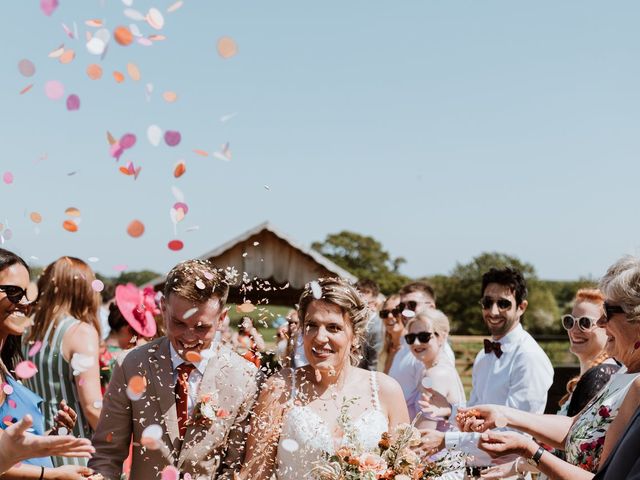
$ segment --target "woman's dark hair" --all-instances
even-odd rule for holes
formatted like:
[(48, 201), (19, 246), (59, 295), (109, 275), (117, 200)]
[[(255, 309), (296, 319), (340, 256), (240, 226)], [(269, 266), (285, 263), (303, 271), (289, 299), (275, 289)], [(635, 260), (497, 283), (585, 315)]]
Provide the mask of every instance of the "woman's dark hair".
[[(7, 338), (0, 353), (1, 360), (9, 370), (13, 370), (16, 364), (23, 359), (21, 352), (21, 336), (10, 335)], [(16, 264), (24, 266), (30, 274), (29, 265), (19, 256), (5, 249), (0, 248), (0, 272)]]
[(109, 304), (109, 308), (108, 323), (110, 327), (111, 331), (118, 332), (121, 328), (129, 325), (125, 318), (123, 316), (116, 304), (114, 303)]
[(492, 268), (482, 276), (482, 281), (481, 296), (483, 296), (487, 285), (494, 283), (508, 287), (514, 295), (518, 307), (527, 297), (527, 288), (525, 279), (520, 271), (511, 267), (507, 267), (502, 269)]

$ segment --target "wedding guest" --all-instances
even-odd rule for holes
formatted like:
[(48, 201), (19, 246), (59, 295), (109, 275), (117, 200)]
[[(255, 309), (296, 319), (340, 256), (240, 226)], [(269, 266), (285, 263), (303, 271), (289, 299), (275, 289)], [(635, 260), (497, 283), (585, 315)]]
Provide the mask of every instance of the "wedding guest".
[(123, 462), (129, 452), (129, 443), (133, 442), (132, 479), (160, 479), (165, 468), (175, 466), (184, 477), (231, 479), (234, 470), (238, 469), (242, 458), (249, 413), (257, 395), (257, 368), (219, 341), (214, 341), (218, 326), (224, 322), (227, 312), (225, 306), (229, 289), (223, 273), (206, 260), (188, 260), (177, 265), (169, 273), (165, 282), (161, 308), (167, 335), (130, 351), (119, 358), (106, 394), (99, 424), (93, 439), (96, 452), (88, 465), (108, 480), (120, 479)]
[[(17, 441), (25, 441), (23, 426), (28, 424), (31, 431), (37, 436), (46, 436), (45, 426), (41, 409), (43, 400), (15, 378), (11, 372), (16, 370), (22, 359), (20, 351), (20, 337), (30, 323), (29, 314), (38, 291), (30, 282), (30, 274), (28, 266), (24, 260), (8, 250), (0, 249), (0, 345), (2, 361), (0, 361), (0, 416), (3, 420), (0, 426), (0, 437), (4, 438), (7, 433), (1, 432), (22, 418), (27, 420), (19, 427), (10, 431)], [(76, 466), (65, 466), (54, 468), (49, 455), (39, 456), (34, 450), (21, 453), (22, 464), (7, 468), (3, 478), (22, 478), (27, 479), (52, 478), (71, 479), (82, 478), (82, 473), (90, 473), (87, 468)], [(76, 412), (63, 402), (56, 404), (56, 411), (51, 425), (53, 429), (50, 433), (57, 434), (59, 429), (72, 430), (77, 417)], [(49, 442), (33, 439), (34, 444), (47, 444), (61, 446), (58, 442)], [(78, 447), (91, 445), (86, 442), (69, 444)], [(86, 452), (86, 448), (73, 451)], [(88, 455), (78, 455), (83, 458)]]
[(383, 323), (385, 330), (385, 336), (379, 363), (383, 364), (383, 373), (388, 374), (396, 354), (401, 348), (403, 344), (403, 336), (405, 332), (401, 311), (397, 308), (400, 302), (400, 295), (395, 294), (388, 297), (382, 305), (379, 315)]
[(265, 348), (265, 343), (262, 336), (255, 327), (251, 318), (247, 316), (243, 316), (238, 327), (237, 344), (236, 350), (242, 357), (256, 365), (259, 369), (261, 365), (261, 353)]
[(287, 331), (289, 342), (287, 349), (286, 358), (289, 359), (288, 367), (293, 368), (298, 368), (307, 365), (308, 363), (305, 353), (301, 334), (300, 333), (300, 323), (297, 310), (290, 310), (287, 314), (286, 319), (288, 328)]
[[(468, 406), (488, 403), (508, 406), (534, 413), (544, 413), (548, 391), (553, 379), (553, 368), (546, 354), (529, 333), (522, 328), (521, 319), (527, 308), (527, 287), (524, 277), (518, 270), (509, 267), (501, 269), (492, 268), (483, 275), (480, 302), (484, 321), (492, 336), (492, 340), (485, 340), (485, 348), (477, 354), (472, 371), (472, 390)], [(477, 447), (478, 437), (471, 432), (440, 432), (427, 428), (423, 432), (424, 449), (430, 451), (436, 451), (446, 448), (457, 449), (475, 456), (468, 467), (474, 475), (481, 469), (491, 465), (491, 458)], [(455, 407), (451, 416), (457, 416)]]
[(380, 291), (378, 284), (370, 279), (364, 278), (357, 281), (355, 286), (362, 296), (369, 307), (370, 311), (370, 317), (366, 328), (362, 351), (362, 359), (358, 366), (368, 370), (378, 370), (378, 358), (382, 348), (384, 328), (381, 320), (378, 314), (378, 298)]
[[(312, 285), (307, 285), (299, 301), (299, 313), (304, 349), (309, 365), (300, 368), (282, 370), (268, 379), (255, 407), (246, 449), (246, 454), (240, 478), (256, 480), (270, 479), (274, 473), (278, 480), (301, 480), (325, 452), (331, 452), (353, 440), (366, 450), (376, 447), (383, 433), (391, 430), (397, 424), (409, 421), (400, 386), (392, 378), (377, 372), (356, 368), (369, 314), (367, 306), (355, 288), (344, 279), (320, 279)], [(334, 444), (333, 432), (339, 430), (345, 432), (344, 436)]]
[(640, 408), (638, 408), (629, 423), (620, 440), (615, 446), (596, 474), (593, 480), (617, 480), (621, 479), (640, 480), (640, 458), (638, 455), (638, 446), (640, 443)]
[(597, 323), (606, 330), (608, 353), (626, 367), (613, 375), (609, 382), (577, 416), (567, 417), (556, 415), (537, 415), (507, 407), (486, 405), (474, 407), (476, 411), (468, 426), (481, 430), (491, 429), (499, 418), (512, 427), (534, 436), (537, 440), (553, 447), (566, 450), (566, 462), (549, 453), (529, 437), (514, 432), (486, 433), (482, 435), (480, 446), (492, 455), (516, 454), (527, 459), (550, 478), (563, 479), (590, 479), (611, 452), (632, 419), (640, 402), (640, 258), (626, 256), (612, 265), (600, 282), (600, 289), (605, 296), (604, 313)]
[[(29, 386), (44, 399), (45, 424), (52, 424), (57, 411), (59, 400), (64, 400), (79, 415), (73, 431), (74, 435), (89, 439), (99, 419), (102, 397), (99, 372), (100, 330), (98, 312), (100, 304), (100, 294), (91, 287), (96, 277), (90, 267), (80, 259), (64, 256), (46, 267), (38, 281), (39, 295), (35, 306), (34, 325), (29, 331), (23, 348), (26, 353), (37, 341), (43, 346), (30, 358), (38, 366), (39, 374), (28, 381)], [(53, 457), (55, 466), (68, 464), (77, 465), (86, 465), (86, 459)]]

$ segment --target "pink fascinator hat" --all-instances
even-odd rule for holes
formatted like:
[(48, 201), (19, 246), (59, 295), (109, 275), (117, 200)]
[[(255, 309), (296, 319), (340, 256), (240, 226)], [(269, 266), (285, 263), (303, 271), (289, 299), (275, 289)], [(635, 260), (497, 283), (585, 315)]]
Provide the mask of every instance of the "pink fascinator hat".
[(141, 336), (149, 338), (155, 336), (157, 329), (154, 316), (161, 313), (155, 302), (155, 292), (151, 287), (147, 287), (143, 290), (139, 289), (134, 284), (130, 283), (126, 285), (119, 285), (116, 287), (115, 296), (116, 305), (125, 319), (135, 332)]

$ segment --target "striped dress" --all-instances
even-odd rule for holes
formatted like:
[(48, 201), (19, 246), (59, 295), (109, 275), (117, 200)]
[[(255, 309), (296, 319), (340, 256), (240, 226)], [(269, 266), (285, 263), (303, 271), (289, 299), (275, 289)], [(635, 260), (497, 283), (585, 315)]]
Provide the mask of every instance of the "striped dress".
[[(91, 429), (82, 412), (79, 402), (79, 398), (71, 366), (62, 356), (62, 341), (67, 330), (80, 321), (72, 317), (64, 317), (58, 321), (57, 325), (51, 324), (47, 330), (42, 341), (42, 347), (31, 359), (38, 369), (38, 373), (27, 381), (28, 387), (44, 399), (42, 406), (46, 430), (52, 428), (54, 423), (54, 418), (58, 409), (60, 401), (64, 399), (69, 406), (77, 412), (77, 421), (73, 431), (74, 436), (91, 439), (92, 433)], [(88, 460), (83, 458), (51, 457), (55, 466), (68, 465), (86, 465)], [(25, 358), (30, 345), (23, 345)]]

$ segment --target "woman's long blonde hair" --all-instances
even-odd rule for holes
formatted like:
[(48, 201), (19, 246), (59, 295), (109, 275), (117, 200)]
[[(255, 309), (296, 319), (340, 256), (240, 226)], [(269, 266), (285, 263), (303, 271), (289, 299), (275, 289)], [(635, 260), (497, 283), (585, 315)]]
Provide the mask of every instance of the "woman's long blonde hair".
[(92, 283), (95, 279), (95, 275), (91, 268), (84, 262), (77, 258), (64, 256), (60, 258), (45, 268), (38, 281), (39, 294), (35, 308), (34, 324), (29, 333), (27, 341), (42, 340), (50, 325), (55, 324), (64, 316), (70, 316), (79, 320), (93, 325), (100, 335), (99, 309), (100, 305), (100, 295), (92, 288)]

